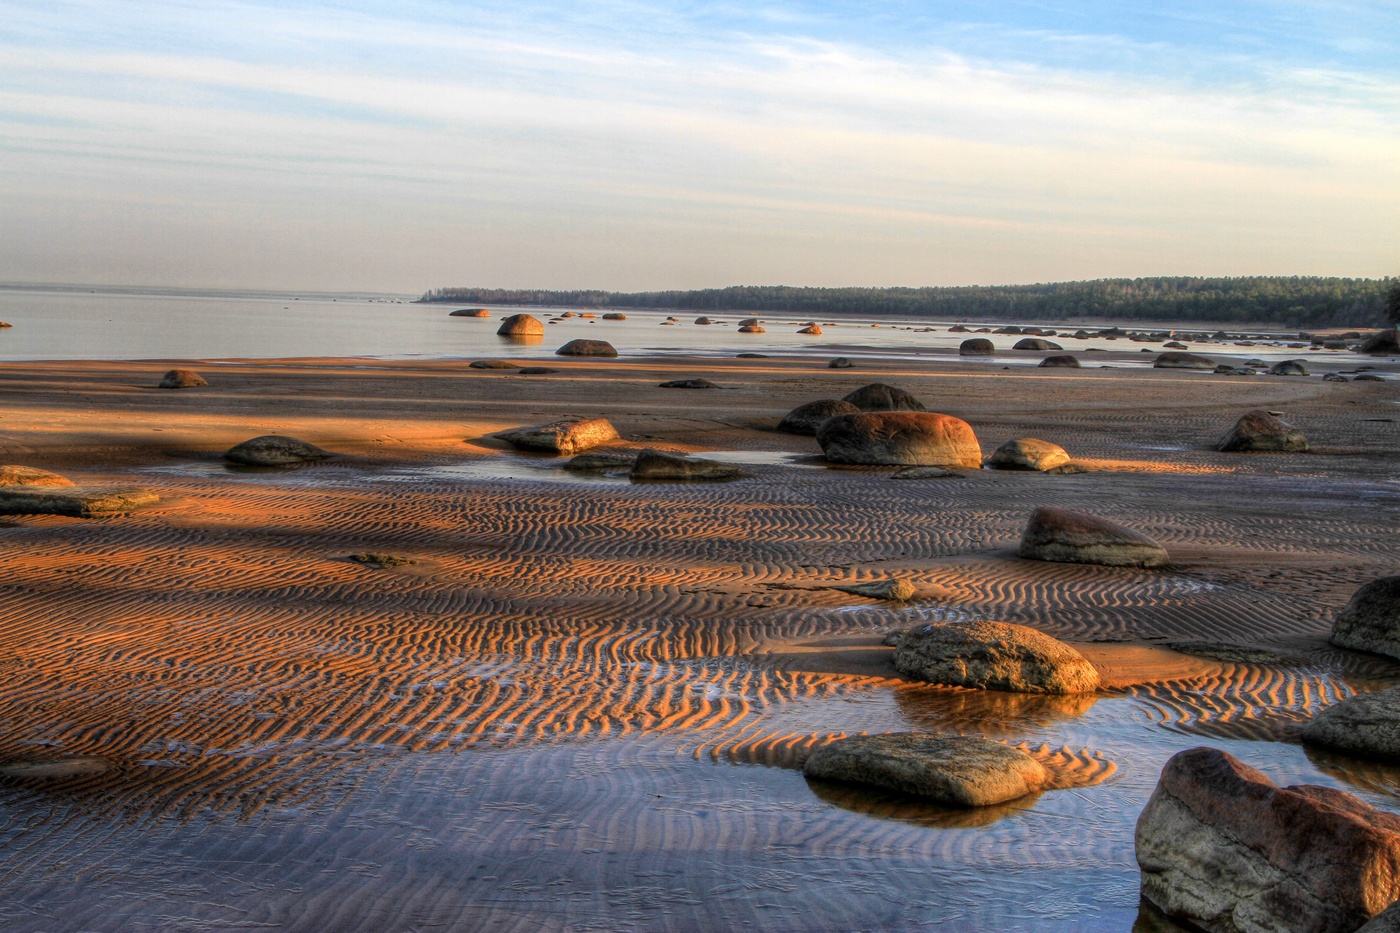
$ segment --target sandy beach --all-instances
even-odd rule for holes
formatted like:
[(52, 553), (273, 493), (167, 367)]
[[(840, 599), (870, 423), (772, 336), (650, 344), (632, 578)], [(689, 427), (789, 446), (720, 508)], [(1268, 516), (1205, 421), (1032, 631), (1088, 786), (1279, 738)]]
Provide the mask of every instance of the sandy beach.
[[(549, 375), (470, 369), (464, 361), (289, 360), (6, 363), (0, 370), (0, 462), (55, 470), (84, 485), (141, 485), (160, 494), (159, 505), (107, 518), (0, 517), (0, 837), (6, 850), (0, 917), (5, 929), (357, 930), (818, 929), (1172, 929), (1138, 915), (1132, 824), (1167, 757), (1202, 742), (1225, 748), (1285, 782), (1325, 783), (1394, 807), (1400, 770), (1302, 750), (1296, 731), (1321, 706), (1400, 679), (1400, 664), (1328, 646), (1331, 619), (1359, 585), (1396, 571), (1400, 386), (1394, 362), (1375, 361), (1387, 383), (1119, 368), (1137, 349), (1096, 354), (1082, 371), (871, 360), (837, 371), (809, 358), (556, 360)], [(1033, 436), (1061, 445), (1089, 471), (1065, 475), (978, 470), (954, 478), (892, 481), (893, 468), (826, 466), (815, 440), (773, 430), (789, 409), (885, 382), (973, 425), (985, 455), (1010, 438)], [(907, 729), (985, 736), (1030, 749), (1058, 774), (1057, 790), (970, 813), (804, 781), (799, 768), (808, 751), (838, 736)], [(1079, 646), (1105, 678), (1102, 693), (1065, 698), (943, 688), (901, 679), (881, 638), (920, 622), (965, 619), (1021, 622)], [(567, 415), (609, 418), (627, 449), (654, 447), (737, 463), (750, 475), (733, 483), (645, 484), (565, 473), (554, 458), (517, 453), (491, 434)], [(1032, 509), (1048, 504), (1092, 512), (1152, 536), (1171, 553), (1165, 569), (1129, 569), (1021, 560), (1015, 548)], [(219, 456), (235, 442), (273, 432), (305, 439), (340, 456), (300, 470), (231, 471)], [(1213, 445), (1243, 412), (1272, 409), (1309, 436), (1307, 454), (1218, 453)], [(917, 588), (914, 601), (888, 604), (831, 588), (899, 575)], [(154, 384), (175, 364), (200, 371), (208, 388), (161, 392)], [(663, 380), (708, 378), (718, 390), (659, 389)], [(385, 553), (411, 562), (379, 568), (349, 556)]]

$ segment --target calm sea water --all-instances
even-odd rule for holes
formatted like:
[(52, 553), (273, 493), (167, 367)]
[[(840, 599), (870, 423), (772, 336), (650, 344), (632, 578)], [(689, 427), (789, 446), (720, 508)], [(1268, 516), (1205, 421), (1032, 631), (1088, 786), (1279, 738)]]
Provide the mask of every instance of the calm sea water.
[[(953, 353), (966, 334), (946, 332), (952, 322), (844, 318), (834, 323), (824, 321), (824, 336), (797, 335), (803, 317), (763, 316), (767, 334), (737, 334), (739, 314), (715, 315), (715, 326), (695, 326), (693, 313), (676, 312), (679, 323), (666, 326), (667, 312), (626, 311), (627, 321), (569, 318), (549, 324), (542, 342), (524, 344), (495, 336), (501, 318), (521, 309), (493, 307), (491, 319), (450, 317), (457, 304), (414, 304), (414, 296), (322, 293), (0, 286), (0, 319), (14, 326), (0, 330), (0, 360), (73, 359), (143, 359), (182, 360), (315, 357), (440, 358), (448, 359), (505, 356), (515, 359), (546, 358), (569, 339), (584, 337), (607, 339), (623, 354), (732, 355), (743, 351), (774, 354), (873, 355), (915, 358)], [(1319, 360), (1333, 354), (1261, 345), (1247, 348), (1212, 347), (1218, 355), (1283, 359), (1306, 355)], [(1161, 345), (1060, 339), (1067, 351), (1082, 351), (1091, 346), (1132, 352)], [(1040, 355), (969, 359), (968, 365), (1036, 364)], [(1000, 350), (1009, 350), (1020, 337), (988, 334)], [(544, 321), (564, 312), (528, 309)]]

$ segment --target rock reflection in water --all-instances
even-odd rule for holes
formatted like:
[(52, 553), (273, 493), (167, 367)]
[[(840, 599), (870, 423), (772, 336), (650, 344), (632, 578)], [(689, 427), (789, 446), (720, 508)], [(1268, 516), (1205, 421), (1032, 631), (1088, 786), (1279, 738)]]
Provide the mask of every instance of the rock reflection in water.
[(808, 786), (817, 798), (834, 807), (879, 819), (892, 820), (933, 829), (969, 829), (983, 827), (1030, 808), (1042, 796), (1036, 793), (1002, 804), (982, 807), (960, 808), (943, 806), (914, 797), (836, 782), (807, 779)]
[(1305, 745), (1304, 751), (1310, 763), (1326, 774), (1359, 789), (1400, 799), (1400, 764), (1390, 764), (1363, 760)]
[(926, 731), (969, 733), (982, 733), (992, 736), (1015, 736), (1032, 727), (1040, 727), (1073, 719), (1086, 713), (1101, 697), (1095, 694), (1065, 695), (1022, 694), (1002, 691), (928, 687), (895, 691), (894, 696), (902, 716), (912, 727)]

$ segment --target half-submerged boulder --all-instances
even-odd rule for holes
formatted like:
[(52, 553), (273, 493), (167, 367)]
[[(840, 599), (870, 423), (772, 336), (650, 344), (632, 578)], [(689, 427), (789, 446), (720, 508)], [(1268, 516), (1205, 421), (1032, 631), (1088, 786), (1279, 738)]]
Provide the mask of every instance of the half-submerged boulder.
[(16, 486), (71, 487), (76, 484), (59, 474), (37, 468), (20, 465), (0, 465), (0, 487)]
[(450, 312), (449, 316), (476, 318), (487, 318), (491, 317), (491, 313), (488, 309), (482, 308), (470, 308), (466, 309), (460, 309)]
[(1025, 752), (986, 739), (967, 737), (944, 737), (921, 733), (894, 733), (841, 739), (813, 751), (802, 768), (807, 778), (848, 782), (926, 798), (947, 806), (976, 807), (997, 804), (1039, 791), (1050, 783), (1050, 776), (1042, 764)]
[(648, 448), (638, 453), (628, 477), (634, 482), (702, 482), (725, 481), (737, 479), (745, 475), (742, 471), (731, 465), (703, 459), (678, 456)]
[(1041, 507), (1036, 509), (1026, 527), (1018, 551), (1020, 557), (1037, 560), (1094, 564), (1109, 566), (1156, 567), (1168, 564), (1169, 557), (1165, 549), (1150, 537), (1092, 514), (1056, 507)]
[(566, 418), (545, 424), (518, 428), (499, 433), (494, 436), (521, 450), (570, 455), (619, 438), (617, 431), (607, 419)]
[(613, 321), (623, 321), (627, 320), (627, 315), (619, 312), (609, 312), (602, 315), (602, 320)]
[(1400, 687), (1358, 695), (1331, 705), (1316, 714), (1303, 730), (1302, 736), (1304, 743), (1359, 758), (1400, 764)]
[(1070, 354), (1063, 354), (1049, 356), (1043, 359), (1038, 365), (1042, 368), (1081, 368), (1081, 364), (1076, 357)]
[(608, 341), (577, 338), (570, 341), (555, 351), (556, 355), (565, 356), (592, 357), (602, 357), (611, 358), (619, 356), (617, 351)]
[(761, 334), (766, 333), (765, 329), (761, 325), (753, 324), (747, 324), (739, 327), (738, 329), (738, 333), (750, 334)]
[(1078, 651), (1061, 641), (1027, 626), (995, 621), (978, 621), (967, 623), (937, 623), (912, 627), (899, 642), (892, 661), (897, 670), (909, 677), (942, 685), (1038, 694), (1072, 695), (1097, 691), (1101, 682), (1099, 673)]
[(849, 402), (842, 400), (822, 399), (802, 404), (790, 412), (778, 423), (777, 430), (787, 433), (809, 436), (815, 436), (819, 427), (827, 420), (838, 415), (859, 414), (861, 410)]
[(266, 435), (253, 438), (236, 445), (225, 452), (224, 459), (235, 464), (247, 466), (289, 466), (326, 460), (332, 457), (331, 453), (302, 440), (283, 435)]
[(1007, 441), (995, 450), (986, 462), (988, 466), (997, 469), (1045, 471), (1068, 464), (1071, 458), (1064, 449), (1052, 443), (1034, 438), (1020, 438)]
[(1203, 930), (1236, 933), (1247, 931), (1311, 931), (1315, 933), (1350, 933), (1400, 898), (1400, 817), (1380, 811), (1353, 796), (1329, 787), (1303, 785), (1280, 788), (1260, 772), (1218, 749), (1194, 748), (1171, 757), (1136, 825), (1135, 844), (1143, 897), (1161, 911)]
[(496, 333), (501, 336), (543, 336), (545, 332), (545, 327), (542, 321), (529, 314), (523, 313), (517, 313), (504, 318)]
[(183, 369), (172, 369), (164, 375), (157, 387), (164, 389), (178, 389), (208, 386), (208, 382), (203, 377), (191, 370)]
[(702, 316), (696, 318), (693, 323), (700, 326), (710, 326), (714, 322), (708, 317)]
[(1293, 452), (1305, 452), (1309, 450), (1309, 443), (1302, 431), (1263, 410), (1253, 410), (1243, 415), (1217, 445), (1217, 450), (1225, 452), (1276, 451)]
[(971, 338), (962, 342), (959, 347), (959, 356), (990, 356), (995, 354), (995, 346), (991, 340), (984, 338)]
[(689, 379), (673, 380), (659, 384), (660, 388), (694, 389), (719, 389), (719, 385), (703, 378)]
[(1400, 576), (1388, 576), (1371, 582), (1359, 588), (1338, 615), (1330, 637), (1331, 643), (1339, 647), (1379, 654), (1400, 660)]
[(1207, 357), (1187, 352), (1175, 351), (1161, 353), (1154, 361), (1154, 368), (1200, 370), (1214, 370), (1217, 365), (1215, 361)]
[(1034, 337), (1022, 339), (1013, 345), (1013, 350), (1047, 351), (1052, 350), (1063, 350), (1062, 345), (1052, 341)]
[(805, 335), (821, 335), (824, 333), (822, 327), (818, 324), (811, 324), (797, 331), (798, 334)]
[(884, 384), (876, 383), (864, 386), (849, 393), (842, 399), (864, 412), (909, 411), (921, 412), (926, 411), (925, 406), (911, 394), (904, 390)]
[(42, 514), (84, 518), (102, 515), (128, 512), (157, 503), (160, 496), (149, 490), (138, 487), (104, 487), (14, 485), (0, 487), (0, 515), (35, 515)]
[(975, 468), (981, 465), (981, 448), (970, 425), (958, 418), (932, 412), (887, 411), (840, 415), (828, 419), (818, 428), (816, 436), (827, 460), (845, 464), (954, 466)]

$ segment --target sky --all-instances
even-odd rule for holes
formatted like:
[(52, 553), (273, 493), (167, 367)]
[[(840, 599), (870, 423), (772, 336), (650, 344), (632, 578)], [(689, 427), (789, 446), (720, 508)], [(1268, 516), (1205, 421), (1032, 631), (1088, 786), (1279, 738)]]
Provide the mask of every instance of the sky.
[(837, 3), (799, 0), (604, 2), (87, 2), (0, 0), (0, 281), (419, 292), (437, 286), (639, 289), (761, 284), (906, 286), (1016, 283), (1149, 275), (1400, 275), (1400, 0), (1137, 0)]

